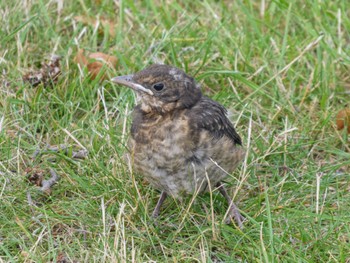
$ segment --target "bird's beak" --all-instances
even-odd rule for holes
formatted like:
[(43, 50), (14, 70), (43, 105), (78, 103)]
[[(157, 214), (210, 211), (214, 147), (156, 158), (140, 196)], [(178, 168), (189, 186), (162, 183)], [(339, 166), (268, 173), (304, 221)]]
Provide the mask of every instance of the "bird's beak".
[(112, 82), (126, 86), (134, 90), (135, 91), (143, 92), (148, 94), (152, 96), (153, 95), (154, 95), (152, 91), (151, 90), (146, 88), (141, 85), (134, 82), (133, 79), (133, 75), (124, 75), (126, 76), (121, 76), (115, 77), (111, 79)]

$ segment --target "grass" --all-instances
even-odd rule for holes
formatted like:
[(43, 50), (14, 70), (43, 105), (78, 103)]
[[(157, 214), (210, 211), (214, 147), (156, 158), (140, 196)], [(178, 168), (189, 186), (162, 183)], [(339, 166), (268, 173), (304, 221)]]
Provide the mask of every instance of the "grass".
[[(350, 164), (349, 139), (344, 131), (336, 131), (335, 116), (349, 101), (350, 33), (350, 15), (347, 1), (161, 1), (22, 1), (1, 1), (0, 58), (1, 79), (0, 99), (0, 262), (350, 262), (350, 190)], [(149, 215), (160, 194), (143, 181), (142, 176), (133, 173), (123, 159), (130, 120), (130, 113), (135, 101), (132, 91), (108, 83), (87, 78), (73, 60), (79, 47), (91, 52), (101, 51), (118, 57), (118, 67), (111, 75), (129, 74), (159, 61), (182, 68), (201, 83), (203, 92), (227, 107), (249, 153), (246, 161), (228, 182), (232, 194), (247, 219), (244, 230), (222, 223), (226, 210), (225, 202), (218, 194), (202, 195), (181, 205), (170, 199), (165, 204), (158, 227), (152, 224)], [(22, 81), (22, 75), (30, 68), (36, 68), (52, 53), (60, 55), (62, 73), (58, 81), (51, 86), (32, 87)], [(31, 167), (45, 172), (52, 168), (62, 177), (49, 196), (41, 194), (25, 177)], [(47, 145), (67, 144), (70, 151), (86, 148), (89, 152), (88, 159), (77, 160), (61, 153), (47, 152), (32, 160), (32, 154), (39, 148), (43, 149)], [(112, 34), (108, 26), (84, 24), (75, 20), (75, 16), (109, 19)], [(28, 205), (28, 191), (36, 205)]]

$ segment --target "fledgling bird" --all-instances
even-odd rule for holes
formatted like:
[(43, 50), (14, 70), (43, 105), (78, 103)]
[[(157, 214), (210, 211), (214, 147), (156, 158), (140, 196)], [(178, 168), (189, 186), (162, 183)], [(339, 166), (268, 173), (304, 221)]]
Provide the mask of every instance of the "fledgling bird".
[(229, 223), (233, 217), (240, 228), (244, 219), (226, 191), (222, 182), (240, 163), (244, 157), (245, 153), (240, 137), (226, 115), (226, 110), (223, 106), (207, 97), (202, 95), (201, 91), (194, 79), (178, 68), (166, 65), (155, 64), (133, 75), (115, 77), (111, 81), (132, 88), (136, 93), (138, 104), (134, 109), (131, 130), (131, 137), (129, 142), (134, 168), (143, 175), (150, 184), (162, 191), (160, 197), (152, 215), (158, 217), (162, 204), (168, 195), (180, 199), (187, 194), (192, 194), (217, 189), (226, 199), (229, 205), (228, 215), (225, 221)]

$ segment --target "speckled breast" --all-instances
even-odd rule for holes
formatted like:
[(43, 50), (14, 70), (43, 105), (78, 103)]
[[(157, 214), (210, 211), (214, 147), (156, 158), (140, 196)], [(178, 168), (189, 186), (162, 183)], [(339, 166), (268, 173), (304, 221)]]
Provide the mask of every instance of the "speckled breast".
[(191, 131), (189, 123), (189, 119), (184, 115), (179, 116), (175, 119), (170, 116), (164, 117), (162, 115), (150, 122), (138, 124), (137, 130), (133, 132), (129, 141), (129, 145), (131, 152), (131, 159), (136, 170), (144, 176), (151, 185), (158, 189), (166, 192), (176, 198), (180, 198), (185, 194), (189, 194), (208, 190), (208, 182), (214, 187), (216, 183), (222, 180), (230, 174), (243, 158), (244, 154), (244, 150), (240, 147), (236, 147), (232, 141), (225, 137), (214, 139), (212, 135), (207, 131), (203, 130), (199, 131)]

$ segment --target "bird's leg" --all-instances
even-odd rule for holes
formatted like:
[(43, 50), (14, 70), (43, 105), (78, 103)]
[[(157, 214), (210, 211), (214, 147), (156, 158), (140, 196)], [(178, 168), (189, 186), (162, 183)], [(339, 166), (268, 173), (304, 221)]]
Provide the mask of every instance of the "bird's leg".
[(152, 216), (153, 218), (157, 218), (159, 216), (160, 210), (161, 207), (163, 203), (167, 196), (167, 193), (164, 191), (162, 191), (162, 192), (155, 208), (153, 211)]
[(228, 224), (230, 223), (232, 218), (234, 218), (239, 227), (239, 228), (243, 228), (243, 222), (245, 218), (241, 215), (237, 207), (233, 202), (231, 198), (228, 194), (224, 186), (220, 181), (216, 186), (217, 186), (220, 193), (224, 196), (227, 201), (229, 205), (229, 210), (228, 215), (225, 220), (225, 223)]

